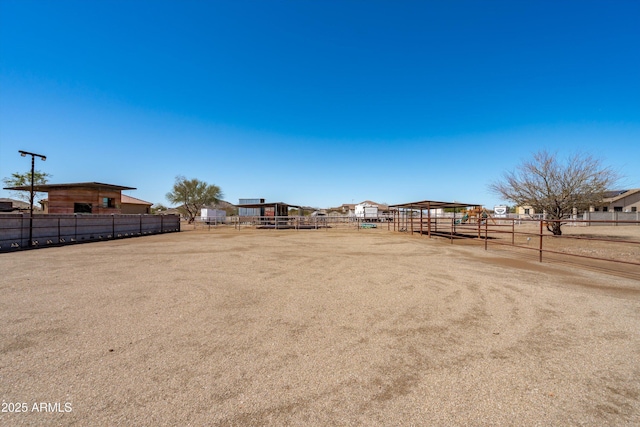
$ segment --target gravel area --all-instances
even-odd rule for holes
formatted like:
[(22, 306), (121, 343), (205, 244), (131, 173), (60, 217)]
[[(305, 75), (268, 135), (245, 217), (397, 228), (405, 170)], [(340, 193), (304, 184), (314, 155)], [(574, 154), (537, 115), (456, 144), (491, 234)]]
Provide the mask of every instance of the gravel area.
[(216, 425), (227, 426), (264, 425), (438, 425), (445, 426), (523, 425), (640, 426), (640, 281), (564, 265), (540, 264), (511, 253), (381, 230), (262, 230), (219, 228), (12, 253), (0, 254), (0, 391), (2, 399), (1, 425)]

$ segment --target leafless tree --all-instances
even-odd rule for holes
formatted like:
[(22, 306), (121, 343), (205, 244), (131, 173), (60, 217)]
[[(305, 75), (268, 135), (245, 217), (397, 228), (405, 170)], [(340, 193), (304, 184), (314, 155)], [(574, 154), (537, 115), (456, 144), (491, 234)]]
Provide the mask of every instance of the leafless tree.
[(525, 161), (513, 171), (506, 172), (502, 179), (490, 185), (490, 189), (504, 198), (521, 206), (530, 206), (537, 212), (545, 212), (547, 221), (547, 229), (555, 235), (561, 235), (562, 220), (569, 219), (575, 209), (579, 212), (588, 210), (590, 206), (598, 205), (602, 202), (605, 191), (618, 181), (619, 176), (613, 169), (602, 165), (602, 161), (587, 154), (575, 154), (563, 161), (559, 160), (556, 154), (552, 154), (545, 150), (534, 153), (531, 160)]

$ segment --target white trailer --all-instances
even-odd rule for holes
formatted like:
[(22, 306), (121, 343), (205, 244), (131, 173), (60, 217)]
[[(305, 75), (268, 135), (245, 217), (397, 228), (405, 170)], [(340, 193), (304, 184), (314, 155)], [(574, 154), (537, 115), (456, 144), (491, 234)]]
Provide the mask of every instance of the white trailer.
[(378, 221), (378, 206), (376, 205), (368, 204), (364, 203), (366, 204), (361, 204), (355, 205), (355, 216), (357, 219)]
[(200, 219), (208, 224), (213, 223), (224, 223), (226, 219), (226, 211), (218, 209), (201, 208), (201, 215)]

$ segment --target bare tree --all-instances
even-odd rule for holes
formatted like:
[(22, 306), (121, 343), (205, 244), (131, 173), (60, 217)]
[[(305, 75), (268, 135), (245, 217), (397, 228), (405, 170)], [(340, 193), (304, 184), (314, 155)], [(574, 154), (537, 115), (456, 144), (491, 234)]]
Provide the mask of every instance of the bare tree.
[(562, 220), (569, 219), (575, 209), (579, 212), (588, 210), (590, 206), (597, 205), (603, 201), (605, 191), (619, 179), (619, 175), (611, 168), (602, 166), (602, 161), (586, 154), (576, 154), (561, 162), (555, 155), (543, 150), (534, 154), (532, 159), (524, 162), (513, 171), (506, 172), (501, 180), (491, 184), (489, 189), (520, 206), (530, 206), (538, 212), (544, 212), (548, 221), (546, 228), (555, 235), (561, 235)]
[(199, 215), (201, 208), (211, 203), (218, 202), (222, 195), (221, 189), (217, 186), (208, 184), (197, 179), (187, 179), (183, 176), (177, 176), (172, 191), (166, 194), (167, 200), (173, 204), (180, 204), (178, 208), (186, 217), (189, 223), (193, 223), (195, 217)]

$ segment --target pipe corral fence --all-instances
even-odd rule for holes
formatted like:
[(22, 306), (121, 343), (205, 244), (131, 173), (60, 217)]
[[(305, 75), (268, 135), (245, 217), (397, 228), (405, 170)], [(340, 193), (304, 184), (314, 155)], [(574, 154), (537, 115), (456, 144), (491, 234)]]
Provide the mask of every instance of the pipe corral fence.
[(121, 215), (49, 214), (34, 215), (32, 223), (32, 241), (29, 243), (30, 219), (29, 214), (1, 214), (0, 219), (0, 252), (4, 252), (53, 246), (140, 236), (180, 231), (180, 219), (178, 215)]
[(245, 228), (270, 229), (287, 230), (285, 229), (303, 230), (344, 229), (386, 228), (390, 231), (393, 218), (389, 215), (381, 214), (375, 217), (365, 218), (361, 218), (353, 216), (343, 215), (303, 216), (233, 216), (220, 219), (216, 218), (204, 219), (197, 217), (193, 223), (194, 229), (210, 229), (220, 226), (232, 226), (238, 230)]
[[(418, 210), (402, 209), (394, 212), (393, 230), (430, 237), (447, 238), (452, 244), (456, 241), (475, 241), (483, 245), (486, 251), (491, 247), (504, 247), (539, 261), (562, 262), (614, 273), (640, 280), (640, 231), (635, 233), (636, 227), (640, 227), (640, 219), (625, 219), (612, 220), (594, 219), (594, 214), (574, 215), (573, 219), (551, 220), (542, 218), (500, 217), (491, 216), (471, 218), (466, 217), (461, 213), (432, 213), (427, 217)], [(554, 235), (546, 228), (553, 223), (562, 223), (562, 235)], [(616, 227), (617, 232), (605, 227)]]
[[(640, 280), (640, 232), (628, 233), (610, 231), (634, 228), (640, 230), (640, 219), (619, 219), (615, 220), (595, 219), (596, 215), (576, 215), (573, 219), (561, 220), (563, 235), (555, 236), (546, 229), (554, 221), (538, 218), (512, 216), (508, 217), (482, 216), (469, 218), (460, 213), (432, 213), (426, 216), (417, 209), (398, 209), (389, 217), (382, 217), (375, 221), (345, 215), (309, 216), (240, 216), (227, 217), (222, 221), (195, 221), (194, 229), (210, 229), (220, 226), (232, 227), (239, 231), (245, 228), (284, 230), (312, 230), (381, 228), (386, 230), (448, 239), (450, 243), (467, 241), (482, 245), (486, 251), (491, 247), (504, 248), (540, 262), (563, 262), (609, 272), (613, 272)], [(46, 214), (33, 216), (31, 245), (28, 238), (30, 219), (29, 214), (1, 214), (0, 219), (0, 253), (28, 249), (181, 231), (180, 217), (176, 215), (86, 215), (80, 214), (64, 215)]]

